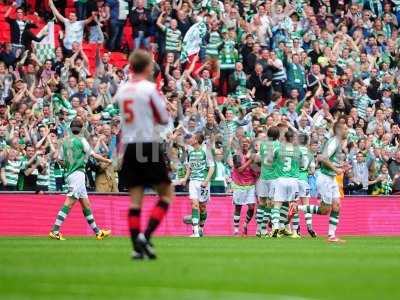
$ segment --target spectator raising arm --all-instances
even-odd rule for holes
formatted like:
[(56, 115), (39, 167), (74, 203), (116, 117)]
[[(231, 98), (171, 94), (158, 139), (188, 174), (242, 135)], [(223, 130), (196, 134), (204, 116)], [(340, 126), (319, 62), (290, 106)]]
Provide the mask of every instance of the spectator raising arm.
[(56, 18), (63, 23), (65, 23), (69, 20), (68, 19), (61, 15), (55, 6), (53, 2), (53, 0), (49, 0), (49, 6)]
[(6, 19), (8, 18), (10, 14), (14, 7), (15, 8), (17, 5), (15, 1), (14, 1), (11, 6), (7, 9), (4, 15), (5, 20)]

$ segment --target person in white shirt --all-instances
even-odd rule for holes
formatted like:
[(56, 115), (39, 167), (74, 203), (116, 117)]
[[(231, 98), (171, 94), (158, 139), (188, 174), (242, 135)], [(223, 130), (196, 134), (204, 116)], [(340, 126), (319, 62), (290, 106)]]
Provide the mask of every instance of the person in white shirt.
[(93, 21), (93, 16), (90, 17), (82, 21), (78, 21), (76, 14), (73, 12), (69, 13), (68, 19), (61, 15), (55, 6), (53, 0), (49, 0), (49, 4), (50, 8), (57, 19), (63, 23), (65, 27), (65, 31), (63, 43), (66, 56), (72, 56), (72, 44), (75, 42), (82, 43), (85, 25), (86, 25)]
[[(129, 61), (132, 74), (131, 80), (121, 85), (116, 93), (115, 98), (121, 108), (122, 122), (122, 142), (125, 148), (120, 176), (122, 182), (128, 189), (131, 196), (131, 202), (128, 219), (130, 232), (134, 250), (132, 258), (140, 260), (146, 258), (153, 259), (157, 257), (149, 240), (165, 215), (173, 196), (171, 181), (168, 175), (168, 170), (160, 142), (160, 130), (156, 127), (168, 124), (170, 117), (166, 107), (166, 100), (157, 89), (155, 84), (147, 79), (153, 74), (153, 61), (150, 55), (142, 50), (135, 50), (130, 56)], [(160, 198), (150, 215), (148, 225), (143, 235), (140, 229), (140, 216), (145, 187), (152, 187), (158, 194)]]

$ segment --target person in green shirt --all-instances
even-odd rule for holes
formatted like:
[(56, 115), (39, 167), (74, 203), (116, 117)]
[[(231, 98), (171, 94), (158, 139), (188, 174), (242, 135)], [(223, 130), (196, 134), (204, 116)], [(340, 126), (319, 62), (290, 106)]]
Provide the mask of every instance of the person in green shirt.
[(192, 221), (193, 233), (190, 237), (202, 237), (205, 223), (207, 216), (207, 210), (206, 206), (210, 196), (210, 183), (215, 167), (214, 161), (210, 149), (205, 149), (203, 145), (204, 137), (202, 134), (195, 134), (190, 139), (189, 143), (192, 148), (188, 154), (188, 159), (187, 170), (185, 176), (182, 180), (181, 184), (184, 186), (189, 178), (189, 197), (192, 203)]
[(286, 83), (286, 87), (287, 93), (294, 89), (298, 90), (300, 94), (299, 98), (302, 100), (305, 94), (306, 81), (306, 77), (304, 68), (300, 62), (300, 56), (297, 54), (293, 54), (290, 60), (285, 54), (283, 62), (286, 69), (287, 79)]
[(291, 130), (284, 133), (284, 141), (279, 144), (279, 147), (275, 148), (272, 165), (274, 174), (278, 178), (274, 181), (273, 190), (273, 207), (271, 211), (272, 221), (272, 232), (271, 236), (275, 238), (279, 237), (283, 233), (286, 235), (284, 222), (280, 221), (280, 210), (285, 202), (294, 202), (298, 191), (298, 183), (297, 178), (299, 177), (300, 167), (300, 153), (298, 147), (294, 144), (295, 138), (295, 133)]
[[(310, 197), (310, 186), (308, 180), (309, 172), (314, 172), (315, 168), (315, 160), (313, 154), (308, 147), (308, 135), (304, 134), (298, 135), (299, 148), (301, 157), (300, 160), (300, 171), (298, 180), (299, 182), (299, 198), (300, 202), (304, 205), (308, 205)], [(312, 227), (312, 213), (305, 213), (305, 218), (308, 232), (311, 237), (315, 238), (316, 234)], [(293, 229), (299, 236), (299, 216), (296, 212), (293, 217)]]
[(325, 215), (329, 215), (328, 242), (340, 243), (344, 241), (336, 237), (336, 229), (339, 221), (340, 203), (340, 197), (339, 186), (335, 176), (343, 174), (342, 168), (344, 161), (344, 155), (342, 151), (342, 142), (347, 136), (347, 126), (339, 122), (333, 126), (334, 136), (328, 140), (325, 144), (322, 152), (320, 173), (317, 177), (317, 187), (318, 193), (321, 197), (321, 202), (320, 206), (316, 205), (299, 205), (298, 209), (306, 213)]
[(266, 223), (271, 221), (271, 211), (272, 203), (271, 199), (273, 191), (274, 182), (277, 178), (276, 173), (273, 167), (274, 156), (275, 150), (279, 145), (280, 132), (278, 127), (269, 127), (267, 134), (268, 139), (261, 142), (259, 152), (259, 160), (261, 164), (261, 173), (256, 185), (256, 192), (258, 197), (258, 201), (256, 213), (256, 220), (257, 226), (256, 235), (259, 237), (267, 235), (266, 228)]
[(176, 19), (172, 19), (170, 22), (170, 26), (168, 27), (163, 24), (163, 21), (167, 14), (163, 12), (163, 14), (162, 12), (157, 20), (157, 25), (165, 34), (165, 53), (170, 52), (174, 53), (175, 58), (177, 59), (178, 58), (181, 51), (182, 43), (182, 34), (180, 30), (178, 28), (178, 23)]
[(19, 155), (18, 150), (14, 149), (15, 148), (10, 148), (8, 152), (7, 158), (1, 169), (1, 179), (3, 186), (4, 190), (9, 191), (14, 191), (18, 190), (18, 181), (20, 177), (20, 173), (25, 167), (26, 161), (22, 159)]
[(110, 235), (112, 231), (108, 230), (100, 230), (97, 226), (90, 207), (90, 202), (88, 198), (85, 183), (85, 169), (87, 158), (91, 156), (99, 161), (111, 164), (111, 160), (105, 158), (93, 151), (85, 138), (80, 135), (83, 127), (81, 119), (75, 118), (71, 123), (70, 127), (72, 135), (66, 137), (62, 145), (60, 156), (60, 161), (63, 162), (65, 170), (66, 181), (68, 185), (68, 194), (63, 206), (58, 213), (55, 222), (49, 235), (50, 239), (61, 240), (66, 240), (59, 231), (68, 214), (77, 201), (79, 201), (83, 211), (83, 213), (89, 225), (96, 235), (96, 240), (101, 240)]

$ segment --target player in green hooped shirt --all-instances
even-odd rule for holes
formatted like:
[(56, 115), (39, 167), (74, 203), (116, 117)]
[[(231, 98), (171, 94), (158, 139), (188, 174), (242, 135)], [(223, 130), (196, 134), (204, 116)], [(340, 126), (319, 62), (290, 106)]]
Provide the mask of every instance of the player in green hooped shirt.
[[(308, 183), (308, 179), (309, 173), (315, 171), (315, 160), (313, 154), (308, 147), (308, 143), (309, 139), (307, 134), (300, 134), (298, 137), (299, 148), (301, 157), (300, 161), (299, 184), (299, 195), (298, 193), (300, 203), (304, 205), (308, 205), (310, 197), (310, 187)], [(315, 238), (316, 234), (312, 226), (312, 213), (305, 213), (304, 215), (308, 232), (311, 237)], [(296, 212), (293, 217), (293, 230), (300, 236), (299, 216), (298, 212)]]
[(279, 237), (283, 232), (286, 236), (291, 234), (286, 234), (284, 219), (280, 223), (280, 210), (284, 203), (292, 202), (295, 201), (298, 190), (298, 181), (300, 166), (300, 154), (298, 146), (294, 145), (295, 135), (293, 131), (289, 130), (284, 135), (284, 139), (274, 151), (273, 156), (273, 167), (278, 178), (274, 181), (273, 194), (273, 208), (271, 209), (272, 225), (272, 232), (271, 236), (275, 238)]
[(272, 196), (274, 179), (275, 181), (277, 178), (277, 173), (274, 169), (273, 162), (275, 150), (279, 145), (280, 132), (278, 127), (273, 126), (268, 129), (267, 134), (268, 139), (261, 142), (259, 152), (259, 160), (261, 164), (261, 172), (260, 177), (257, 183), (257, 191), (258, 201), (256, 213), (256, 221), (257, 225), (256, 236), (260, 237), (267, 234), (266, 227), (267, 222), (271, 221)]
[(340, 243), (344, 241), (336, 237), (336, 229), (339, 221), (340, 203), (340, 196), (338, 184), (335, 176), (343, 173), (342, 164), (342, 142), (347, 136), (347, 125), (337, 122), (333, 128), (334, 136), (327, 141), (324, 147), (322, 155), (320, 173), (317, 177), (317, 187), (318, 193), (321, 197), (321, 201), (320, 206), (316, 205), (299, 205), (298, 209), (306, 213), (325, 215), (329, 215), (328, 242)]
[(100, 161), (111, 164), (111, 160), (105, 158), (93, 151), (85, 138), (80, 135), (83, 125), (82, 121), (76, 117), (71, 123), (70, 127), (72, 134), (64, 139), (61, 149), (60, 161), (63, 163), (65, 171), (66, 181), (68, 185), (68, 194), (63, 206), (58, 213), (55, 222), (49, 235), (50, 239), (61, 240), (65, 240), (60, 232), (60, 228), (65, 220), (68, 214), (77, 201), (79, 201), (83, 211), (83, 213), (89, 225), (96, 235), (96, 240), (101, 240), (110, 235), (112, 231), (108, 230), (100, 230), (97, 226), (90, 208), (90, 203), (87, 194), (85, 183), (85, 168), (88, 156), (91, 156)]
[(196, 134), (191, 137), (189, 142), (193, 149), (188, 154), (188, 158), (187, 171), (185, 176), (180, 183), (184, 186), (189, 178), (189, 197), (192, 203), (192, 217), (191, 219), (193, 231), (192, 237), (199, 237), (203, 236), (203, 231), (206, 219), (207, 219), (207, 211), (206, 206), (210, 196), (210, 181), (215, 169), (215, 164), (210, 149), (206, 149), (203, 147), (204, 137), (202, 134)]

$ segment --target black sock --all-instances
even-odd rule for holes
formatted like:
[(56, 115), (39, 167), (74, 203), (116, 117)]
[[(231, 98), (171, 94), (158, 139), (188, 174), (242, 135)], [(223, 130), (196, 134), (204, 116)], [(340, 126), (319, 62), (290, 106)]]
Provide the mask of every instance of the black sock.
[(128, 220), (130, 233), (131, 239), (133, 246), (134, 246), (136, 239), (140, 232), (140, 219), (141, 209), (135, 208), (131, 208), (129, 211), (128, 216)]
[(149, 240), (152, 234), (157, 228), (161, 222), (165, 215), (168, 209), (169, 205), (170, 204), (166, 202), (161, 199), (157, 202), (157, 203), (155, 207), (153, 209), (151, 213), (147, 228), (146, 229), (144, 234), (147, 240)]

